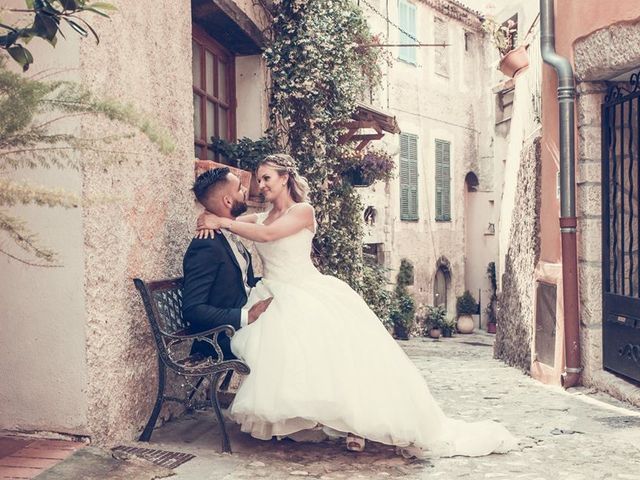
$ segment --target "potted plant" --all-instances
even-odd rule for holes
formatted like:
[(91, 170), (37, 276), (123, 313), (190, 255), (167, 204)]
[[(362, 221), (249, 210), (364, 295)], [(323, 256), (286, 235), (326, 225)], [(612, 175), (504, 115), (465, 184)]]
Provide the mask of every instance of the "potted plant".
[(498, 67), (504, 74), (512, 78), (521, 70), (529, 65), (529, 61), (525, 46), (515, 46), (515, 38), (517, 34), (517, 25), (513, 20), (509, 20), (505, 23), (499, 23), (490, 17), (485, 17), (482, 22), (482, 27), (485, 32), (489, 34), (491, 40), (497, 48), (502, 58)]
[[(213, 137), (209, 146), (214, 152), (224, 157), (230, 164), (250, 173), (251, 177), (249, 187), (249, 197), (255, 200), (260, 199), (260, 193), (255, 174), (256, 167), (266, 156), (278, 152), (278, 147), (276, 142), (272, 137), (267, 136), (254, 140), (245, 137), (235, 142), (229, 142), (225, 140)], [(227, 165), (217, 165), (220, 166), (229, 166)]]
[(457, 328), (460, 333), (472, 333), (474, 329), (474, 324), (472, 315), (477, 313), (478, 309), (478, 304), (472, 294), (467, 289), (462, 295), (457, 297), (456, 308), (458, 316)]
[(492, 293), (485, 311), (488, 317), (487, 328), (487, 332), (495, 334), (497, 330), (497, 291), (497, 285), (496, 268), (494, 262), (489, 262), (487, 270), (487, 275), (490, 281)]
[(362, 186), (366, 187), (371, 185), (377, 181), (388, 181), (392, 179), (394, 175), (395, 164), (391, 155), (385, 151), (374, 147), (370, 147), (363, 153), (358, 153), (350, 159), (356, 162), (346, 170), (343, 175), (353, 186)]
[(414, 322), (416, 309), (414, 299), (408, 291), (406, 287), (412, 283), (413, 275), (413, 266), (407, 259), (402, 259), (397, 277), (395, 290), (390, 313), (390, 320), (393, 327), (393, 333), (395, 338), (403, 340), (408, 340), (410, 336), (410, 332)]
[(453, 335), (456, 331), (456, 321), (454, 318), (448, 317), (444, 319), (442, 327), (442, 333), (443, 337), (452, 337)]
[(436, 339), (442, 335), (444, 329), (447, 328), (446, 321), (446, 309), (442, 306), (428, 306), (427, 308), (424, 334)]

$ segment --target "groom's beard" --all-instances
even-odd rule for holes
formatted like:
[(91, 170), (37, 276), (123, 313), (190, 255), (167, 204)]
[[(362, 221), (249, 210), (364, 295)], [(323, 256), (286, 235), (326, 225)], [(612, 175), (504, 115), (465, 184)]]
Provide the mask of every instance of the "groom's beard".
[(234, 201), (234, 203), (230, 211), (231, 215), (234, 217), (240, 216), (241, 215), (247, 211), (247, 204), (244, 202)]

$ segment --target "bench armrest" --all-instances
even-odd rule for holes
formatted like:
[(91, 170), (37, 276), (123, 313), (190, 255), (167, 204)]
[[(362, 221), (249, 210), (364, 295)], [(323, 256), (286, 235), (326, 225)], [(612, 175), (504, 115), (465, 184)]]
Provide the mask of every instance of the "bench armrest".
[[(199, 340), (210, 344), (214, 349), (218, 358), (212, 361), (214, 365), (224, 361), (224, 356), (221, 348), (217, 341), (219, 333), (225, 333), (230, 339), (235, 333), (235, 328), (230, 325), (224, 325), (194, 334), (177, 335), (173, 334), (164, 334), (164, 336), (172, 339), (166, 342), (166, 350), (169, 357), (173, 359), (173, 349), (187, 340)], [(213, 339), (209, 337), (213, 335)]]
[(232, 325), (224, 325), (193, 334), (173, 334), (163, 333), (163, 336), (176, 339), (191, 339), (204, 340), (199, 337), (207, 337), (215, 334), (224, 333), (230, 338), (235, 334), (236, 330)]

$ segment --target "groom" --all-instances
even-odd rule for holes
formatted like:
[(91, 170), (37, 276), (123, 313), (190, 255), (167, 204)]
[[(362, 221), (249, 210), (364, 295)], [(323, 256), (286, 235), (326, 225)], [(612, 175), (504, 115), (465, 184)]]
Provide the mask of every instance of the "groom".
[[(269, 305), (271, 298), (258, 302), (249, 309), (243, 308), (247, 301), (249, 293), (259, 279), (254, 277), (250, 254), (236, 236), (225, 230), (211, 238), (200, 239), (194, 238), (186, 251), (183, 262), (184, 281), (183, 290), (183, 318), (192, 325), (193, 334), (223, 325), (232, 325), (236, 330), (256, 321)], [(228, 168), (217, 168), (205, 172), (197, 177), (192, 189), (198, 202), (207, 210), (221, 217), (234, 218), (247, 211), (246, 192), (238, 177), (231, 173)], [(195, 341), (190, 353), (217, 358), (214, 348), (207, 342)], [(219, 341), (225, 359), (235, 358), (230, 349), (230, 339), (224, 334), (219, 334)]]

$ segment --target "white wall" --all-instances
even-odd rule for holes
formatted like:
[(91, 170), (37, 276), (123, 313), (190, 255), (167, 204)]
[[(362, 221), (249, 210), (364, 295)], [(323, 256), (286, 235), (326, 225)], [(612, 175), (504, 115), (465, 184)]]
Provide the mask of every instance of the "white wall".
[[(9, 214), (25, 219), (27, 227), (36, 232), (42, 242), (59, 253), (61, 267), (51, 268), (28, 266), (0, 253), (0, 322), (2, 329), (0, 346), (0, 429), (17, 430), (35, 430), (40, 429), (86, 435), (87, 421), (87, 374), (85, 348), (84, 281), (84, 264), (81, 210), (29, 206), (9, 209)], [(66, 42), (61, 38), (57, 49), (50, 48), (43, 40), (35, 39), (28, 45), (36, 61), (29, 71), (29, 75), (52, 68), (65, 71), (54, 78), (76, 79), (77, 72), (72, 69), (78, 66), (78, 47), (76, 35), (69, 33)], [(12, 178), (29, 180), (34, 183), (50, 187), (61, 187), (71, 192), (80, 193), (81, 181), (78, 172), (51, 170), (16, 171)], [(2, 249), (20, 257), (31, 257), (22, 253), (3, 232), (0, 239)], [(66, 124), (67, 131), (73, 131), (73, 124)], [(24, 7), (24, 2), (12, 1), (17, 6)]]

